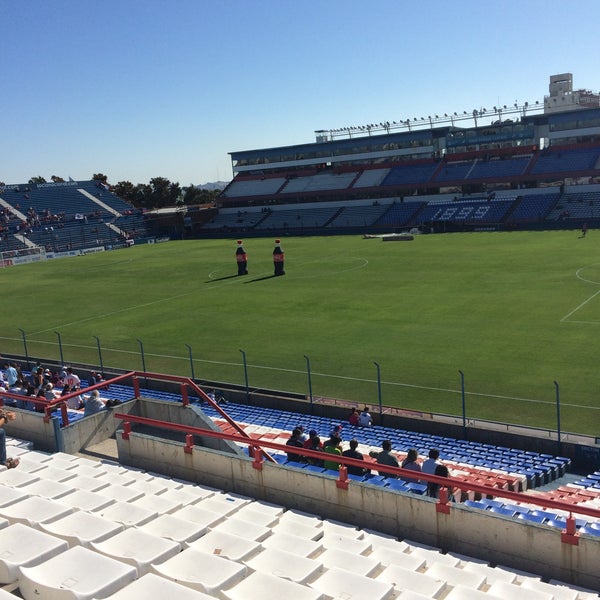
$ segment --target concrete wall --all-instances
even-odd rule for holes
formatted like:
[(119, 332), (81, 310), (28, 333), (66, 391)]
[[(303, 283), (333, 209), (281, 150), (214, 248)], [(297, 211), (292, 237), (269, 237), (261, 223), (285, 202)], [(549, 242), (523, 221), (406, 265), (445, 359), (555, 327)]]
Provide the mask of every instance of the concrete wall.
[(57, 436), (57, 446), (64, 452), (70, 454), (74, 454), (87, 447), (92, 446), (114, 436), (116, 430), (122, 426), (122, 421), (113, 416), (115, 412), (138, 414), (136, 408), (137, 401), (133, 400), (112, 408), (108, 408), (88, 417), (78, 420), (71, 424), (60, 429)]
[(432, 545), (447, 551), (454, 551), (489, 561), (493, 565), (501, 564), (600, 591), (600, 544), (596, 538), (581, 536), (578, 547), (562, 543), (560, 532), (554, 528), (520, 522), (504, 517), (470, 509), (462, 505), (453, 504), (449, 515), (436, 512), (434, 500), (409, 494), (385, 491), (379, 487), (350, 481), (348, 490), (338, 489), (335, 478), (265, 462), (262, 470), (254, 469), (252, 460), (244, 456), (234, 456), (198, 446), (186, 454), (181, 443), (134, 433), (126, 440), (117, 432), (117, 444), (120, 463), (163, 473), (171, 476), (199, 483), (350, 523), (358, 527), (375, 529), (398, 537)]
[(57, 417), (53, 417), (48, 423), (44, 422), (43, 414), (27, 410), (23, 410), (10, 408), (16, 415), (15, 420), (7, 423), (4, 427), (8, 436), (32, 442), (35, 448), (47, 452), (53, 452), (58, 451), (57, 440), (57, 433), (60, 429)]

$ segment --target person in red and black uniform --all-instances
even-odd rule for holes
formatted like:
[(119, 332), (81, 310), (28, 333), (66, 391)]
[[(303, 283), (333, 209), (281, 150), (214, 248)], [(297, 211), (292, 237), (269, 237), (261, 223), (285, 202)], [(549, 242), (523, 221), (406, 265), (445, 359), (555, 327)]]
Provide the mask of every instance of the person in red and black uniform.
[(275, 247), (273, 251), (274, 275), (276, 276), (285, 275), (284, 264), (285, 255), (280, 245), (280, 241), (278, 238), (275, 242)]
[(244, 249), (242, 239), (237, 241), (238, 246), (236, 250), (236, 258), (238, 270), (238, 276), (248, 274), (247, 263), (247, 255)]

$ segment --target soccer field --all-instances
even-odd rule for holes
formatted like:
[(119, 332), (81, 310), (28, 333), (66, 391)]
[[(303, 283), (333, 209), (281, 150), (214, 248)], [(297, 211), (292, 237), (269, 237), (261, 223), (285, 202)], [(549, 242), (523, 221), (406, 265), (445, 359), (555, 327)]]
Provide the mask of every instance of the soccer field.
[(3, 316), (0, 328), (0, 352), (23, 354), (23, 329), (30, 355), (60, 360), (59, 339), (65, 362), (99, 363), (98, 343), (105, 366), (142, 370), (142, 348), (146, 370), (190, 376), (192, 357), (195, 377), (244, 384), (244, 357), (250, 386), (308, 393), (307, 365), (311, 368), (312, 394), (372, 404), (378, 403), (377, 364), (380, 372), (382, 404), (461, 415), (460, 372), (464, 373), (467, 416), (549, 428), (556, 427), (556, 381), (560, 397), (562, 430), (600, 435), (600, 412), (596, 364), (600, 342), (600, 241), (592, 232), (582, 240), (575, 231), (550, 232), (480, 233), (419, 236), (413, 242), (389, 242), (357, 236), (283, 238), (286, 276), (273, 278), (272, 239), (246, 239), (249, 275), (236, 277), (235, 240), (196, 240), (144, 246), (0, 270), (3, 292)]

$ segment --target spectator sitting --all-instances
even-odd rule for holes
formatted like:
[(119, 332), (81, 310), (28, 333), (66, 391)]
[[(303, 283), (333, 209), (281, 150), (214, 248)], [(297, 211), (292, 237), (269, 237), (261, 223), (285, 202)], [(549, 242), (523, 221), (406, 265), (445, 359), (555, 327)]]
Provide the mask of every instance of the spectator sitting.
[[(329, 454), (341, 456), (342, 452), (341, 445), (341, 438), (333, 435), (323, 444), (323, 451)], [(327, 469), (337, 471), (339, 470), (340, 463), (333, 460), (325, 460), (323, 466)]]
[(350, 425), (354, 426), (358, 425), (359, 421), (359, 414), (356, 408), (354, 406), (352, 409), (348, 420)]
[(7, 363), (5, 366), (5, 378), (9, 388), (16, 387), (18, 380), (18, 373), (15, 367), (14, 363)]
[[(378, 453), (376, 452), (371, 452), (370, 455), (371, 457), (376, 458), (377, 463), (380, 464), (395, 467), (399, 467), (399, 463), (395, 456), (391, 454), (392, 445), (390, 440), (382, 440), (382, 451)], [(397, 478), (397, 475), (385, 472), (379, 471), (379, 475), (392, 478)]]
[[(76, 395), (71, 397), (66, 400), (67, 407), (73, 410), (78, 410), (84, 407), (83, 401), (80, 395)], [(76, 390), (72, 390), (68, 384), (65, 384), (61, 393), (61, 397), (66, 396), (70, 394)]]
[[(304, 447), (311, 450), (317, 451), (321, 451), (323, 448), (320, 438), (315, 432), (311, 431), (310, 433), (315, 433), (315, 435), (309, 437), (307, 441), (304, 442)], [(308, 463), (319, 467), (324, 467), (324, 460), (320, 458), (311, 457), (307, 457)]]
[(70, 387), (74, 391), (80, 388), (81, 383), (80, 379), (73, 371), (72, 367), (67, 367), (66, 372), (66, 382)]
[(303, 444), (307, 441), (309, 437), (308, 434), (305, 433), (304, 428), (302, 425), (298, 425), (296, 428), (300, 431), (300, 438)]
[[(441, 486), (440, 484), (432, 482), (428, 484), (427, 495), (434, 498), (439, 498), (439, 490)], [(448, 467), (442, 464), (438, 464), (433, 474), (437, 476), (444, 477), (449, 477), (449, 472)]]
[(84, 402), (84, 417), (92, 415), (99, 412), (105, 408), (105, 403), (102, 399), (101, 401), (98, 390), (93, 390), (89, 396)]
[(368, 408), (366, 405), (359, 416), (358, 423), (359, 426), (371, 426), (373, 421)]
[[(303, 442), (301, 438), (302, 432), (300, 428), (296, 427), (292, 432), (290, 437), (286, 443), (287, 446), (299, 448), (303, 448)], [(288, 461), (301, 462), (306, 462), (305, 456), (291, 452), (287, 452)]]
[(435, 448), (431, 448), (429, 452), (427, 460), (423, 462), (421, 469), (423, 473), (434, 474), (437, 466), (440, 464), (438, 460), (439, 458), (439, 450)]
[(5, 411), (0, 409), (0, 464), (6, 466), (7, 469), (14, 468), (20, 463), (19, 458), (7, 458), (6, 453), (6, 434), (3, 426), (9, 421), (14, 420), (16, 417), (15, 413), (10, 411)]
[(342, 436), (342, 426), (343, 425), (339, 424), (333, 427), (330, 433), (330, 438), (338, 438), (341, 442)]
[[(409, 450), (406, 457), (401, 464), (401, 468), (413, 471), (420, 472), (422, 471), (420, 463), (418, 461), (418, 455), (417, 450), (413, 448)], [(418, 482), (418, 479), (406, 478), (405, 477), (405, 481), (410, 482)]]
[[(352, 439), (349, 443), (350, 448), (347, 450), (342, 452), (342, 456), (362, 461), (364, 459), (363, 454), (357, 451), (358, 443), (357, 439)], [(351, 465), (347, 465), (347, 473), (352, 475), (361, 476), (365, 474), (369, 470), (362, 467)]]
[(55, 400), (54, 385), (50, 382), (48, 382), (44, 385), (43, 390), (43, 394), (46, 400), (51, 401)]
[[(321, 450), (323, 446), (316, 430), (310, 430), (308, 438), (303, 442), (304, 449), (305, 448)], [(316, 444), (316, 440), (318, 440), (318, 447)]]

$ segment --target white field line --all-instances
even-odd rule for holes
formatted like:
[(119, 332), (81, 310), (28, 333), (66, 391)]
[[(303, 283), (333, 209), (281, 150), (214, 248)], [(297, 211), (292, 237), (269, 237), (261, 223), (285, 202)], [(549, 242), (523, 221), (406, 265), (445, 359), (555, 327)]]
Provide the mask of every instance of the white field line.
[[(583, 321), (569, 320), (569, 316), (570, 317), (577, 312), (593, 299), (600, 293), (600, 289), (597, 291), (584, 301), (564, 316), (560, 321), (561, 323), (568, 320), (572, 323), (579, 323), (599, 325), (600, 322), (594, 321)], [(588, 279), (583, 276), (583, 271), (588, 268), (596, 265), (599, 263), (594, 263), (594, 264), (579, 268), (575, 274), (578, 279), (586, 283), (600, 286), (600, 282)]]

